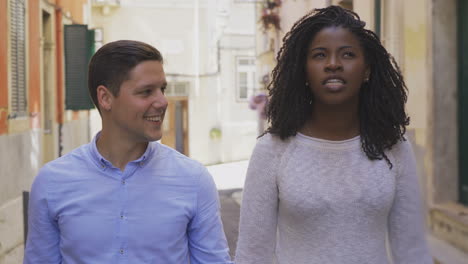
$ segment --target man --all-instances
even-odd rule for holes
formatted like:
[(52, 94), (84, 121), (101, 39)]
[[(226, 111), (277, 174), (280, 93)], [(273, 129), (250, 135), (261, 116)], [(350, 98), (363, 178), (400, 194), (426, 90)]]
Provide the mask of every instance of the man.
[(168, 103), (164, 95), (166, 84), (162, 55), (153, 47), (142, 42), (122, 40), (110, 43), (100, 48), (90, 61), (88, 86), (92, 98), (102, 117), (102, 131), (96, 135), (93, 141), (46, 165), (41, 169), (32, 186), (29, 211), (29, 230), (25, 253), (24, 263), (102, 263), (158, 263), (165, 264), (192, 263), (231, 263), (219, 213), (219, 202), (215, 185), (210, 175), (202, 165), (157, 142), (162, 136), (162, 124)]

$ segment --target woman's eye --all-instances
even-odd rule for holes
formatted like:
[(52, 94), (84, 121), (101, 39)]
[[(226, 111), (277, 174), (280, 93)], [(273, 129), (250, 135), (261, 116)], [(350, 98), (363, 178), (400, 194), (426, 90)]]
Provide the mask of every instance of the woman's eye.
[(354, 58), (355, 56), (356, 55), (352, 52), (345, 52), (343, 56), (346, 58)]
[(325, 54), (323, 53), (315, 53), (317, 54), (313, 54), (313, 58), (321, 58), (325, 57)]

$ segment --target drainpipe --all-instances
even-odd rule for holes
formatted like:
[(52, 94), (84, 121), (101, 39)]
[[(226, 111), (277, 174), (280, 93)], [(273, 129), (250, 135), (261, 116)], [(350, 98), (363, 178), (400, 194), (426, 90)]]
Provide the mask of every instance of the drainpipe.
[(64, 109), (63, 98), (64, 94), (63, 75), (63, 33), (61, 0), (56, 0), (55, 18), (56, 18), (55, 28), (56, 32), (56, 69), (56, 85), (57, 89), (56, 106), (56, 114), (57, 112), (56, 120), (58, 124), (58, 157), (62, 156), (63, 148), (62, 133), (64, 117)]
[(379, 38), (381, 37), (381, 0), (374, 0), (374, 11), (375, 27), (374, 31)]

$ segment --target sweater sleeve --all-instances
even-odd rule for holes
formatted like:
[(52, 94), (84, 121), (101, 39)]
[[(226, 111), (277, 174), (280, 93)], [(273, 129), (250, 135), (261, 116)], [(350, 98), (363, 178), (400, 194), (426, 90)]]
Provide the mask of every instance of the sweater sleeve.
[(421, 199), (420, 194), (420, 187), (418, 181), (415, 158), (410, 142), (407, 140), (397, 145), (393, 154), (395, 162), (394, 166), (397, 171), (395, 197), (389, 216), (389, 241), (393, 259), (395, 264), (432, 264), (433, 262), (430, 255), (425, 237), (425, 232)]
[(281, 154), (274, 147), (274, 142), (271, 135), (267, 134), (258, 140), (250, 160), (245, 183), (241, 209), (239, 229), (239, 235), (236, 252), (235, 264), (271, 264), (273, 260), (276, 242), (278, 202), (278, 189), (276, 181), (277, 169), (279, 161), (277, 157)]

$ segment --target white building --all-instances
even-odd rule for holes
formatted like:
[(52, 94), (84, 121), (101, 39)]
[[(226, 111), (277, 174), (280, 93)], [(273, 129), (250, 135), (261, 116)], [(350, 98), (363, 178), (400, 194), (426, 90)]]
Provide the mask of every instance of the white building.
[[(94, 0), (91, 10), (91, 26), (98, 31), (96, 41), (103, 44), (120, 39), (129, 39), (143, 41), (154, 46), (163, 53), (166, 75), (169, 83), (167, 93), (169, 105), (164, 124), (164, 134), (162, 142), (205, 164), (212, 164), (247, 159), (251, 154), (257, 135), (257, 113), (249, 109), (248, 102), (250, 95), (254, 93), (258, 82), (255, 73), (255, 5), (248, 1), (222, 0), (124, 0), (118, 1)], [(95, 123), (93, 132), (99, 129), (99, 118), (95, 111)]]

